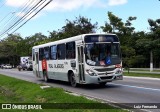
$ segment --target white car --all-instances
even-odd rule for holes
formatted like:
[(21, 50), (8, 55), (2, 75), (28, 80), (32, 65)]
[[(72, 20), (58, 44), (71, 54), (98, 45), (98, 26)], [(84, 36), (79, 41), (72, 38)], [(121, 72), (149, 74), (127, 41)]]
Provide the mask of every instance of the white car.
[(11, 69), (13, 67), (9, 64), (7, 64), (2, 67), (5, 69)]

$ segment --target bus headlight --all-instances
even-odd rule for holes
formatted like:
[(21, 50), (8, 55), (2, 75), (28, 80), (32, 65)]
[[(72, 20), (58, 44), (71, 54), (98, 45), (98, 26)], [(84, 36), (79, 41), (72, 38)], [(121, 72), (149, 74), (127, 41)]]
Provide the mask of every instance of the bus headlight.
[(121, 74), (122, 72), (122, 70), (120, 69), (118, 70), (117, 70), (115, 74)]
[(122, 68), (121, 64), (117, 64), (116, 66), (115, 64), (115, 68)]
[(95, 72), (89, 69), (86, 69), (86, 72), (91, 76), (97, 76)]

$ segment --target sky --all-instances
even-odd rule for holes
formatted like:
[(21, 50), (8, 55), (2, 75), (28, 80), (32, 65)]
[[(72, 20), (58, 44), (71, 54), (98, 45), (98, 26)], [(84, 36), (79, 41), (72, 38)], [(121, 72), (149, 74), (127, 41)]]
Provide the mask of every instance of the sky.
[[(14, 33), (20, 33), (20, 34), (23, 38), (34, 35), (35, 33), (39, 33), (40, 32), (45, 35), (49, 37), (49, 32), (56, 31), (57, 31), (63, 27), (66, 23), (66, 19), (72, 21), (76, 19), (76, 17), (83, 16), (87, 18), (91, 19), (92, 24), (98, 22), (98, 27), (106, 25), (105, 24), (105, 22), (109, 22), (107, 14), (108, 11), (112, 12), (115, 15), (122, 19), (123, 22), (125, 22), (129, 16), (134, 16), (138, 18), (133, 23), (133, 25), (136, 29), (136, 31), (144, 31), (148, 32), (149, 28), (148, 19), (152, 19), (155, 20), (160, 18), (160, 1), (158, 0), (54, 0), (34, 17), (18, 30)], [(22, 12), (18, 12), (23, 6), (24, 8), (24, 3), (29, 2), (35, 0), (0, 0), (0, 34), (7, 27), (6, 24), (9, 25), (12, 17), (21, 17), (25, 14)], [(97, 33), (101, 33), (103, 31), (101, 30), (97, 30)], [(8, 35), (3, 35), (3, 38), (1, 35), (0, 40)], [(12, 32), (8, 32), (9, 34)]]

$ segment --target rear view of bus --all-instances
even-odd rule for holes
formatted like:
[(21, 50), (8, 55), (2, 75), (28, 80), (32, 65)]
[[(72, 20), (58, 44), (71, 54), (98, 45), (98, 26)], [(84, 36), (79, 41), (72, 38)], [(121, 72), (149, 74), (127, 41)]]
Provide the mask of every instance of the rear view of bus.
[(119, 40), (117, 36), (113, 34), (109, 34), (111, 35), (86, 35), (84, 38), (85, 47), (84, 45), (85, 63), (85, 75), (87, 83), (98, 83), (102, 85), (104, 85), (108, 82), (110, 82), (114, 80), (121, 80), (123, 79), (122, 70), (122, 61), (120, 48), (120, 44)]

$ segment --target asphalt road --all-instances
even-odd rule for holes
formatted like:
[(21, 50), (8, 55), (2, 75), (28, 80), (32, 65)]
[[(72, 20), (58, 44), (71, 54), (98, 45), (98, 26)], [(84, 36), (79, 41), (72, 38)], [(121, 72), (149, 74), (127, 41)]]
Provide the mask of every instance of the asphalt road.
[[(94, 98), (100, 99), (107, 102), (114, 103), (127, 103), (129, 106), (131, 102), (132, 103), (158, 103), (159, 107), (160, 101), (160, 79), (140, 78), (128, 77), (124, 77), (124, 80), (120, 81), (116, 81), (109, 83), (104, 87), (100, 87), (99, 85), (86, 85), (88, 86), (82, 85), (77, 88), (74, 88), (69, 85), (68, 83), (59, 81), (53, 81), (49, 83), (46, 83), (41, 80), (37, 79), (33, 74), (32, 71), (19, 71), (15, 69), (9, 69), (11, 70), (5, 69), (0, 69), (0, 74), (2, 74), (24, 80), (36, 83), (44, 83), (53, 87), (61, 87), (68, 91), (70, 91), (78, 94), (83, 95)], [(143, 111), (160, 111), (160, 110), (154, 109), (156, 110), (149, 110), (143, 109)]]
[[(160, 74), (160, 72), (156, 72), (144, 71), (134, 71), (130, 70), (129, 72), (130, 72), (135, 73), (139, 73), (152, 74)], [(124, 71), (124, 72), (128, 72), (129, 71), (125, 70)]]

